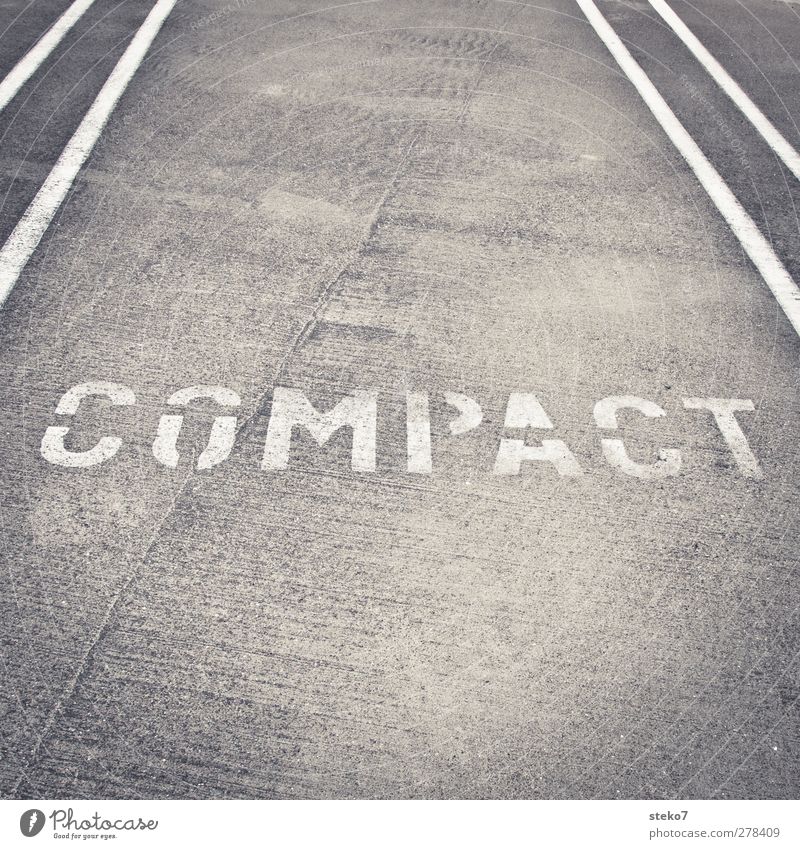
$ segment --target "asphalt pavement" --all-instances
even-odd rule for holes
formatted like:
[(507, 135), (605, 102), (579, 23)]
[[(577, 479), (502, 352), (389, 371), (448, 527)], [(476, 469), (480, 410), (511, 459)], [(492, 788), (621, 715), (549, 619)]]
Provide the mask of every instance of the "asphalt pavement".
[[(796, 798), (800, 787), (798, 548), (798, 333), (741, 241), (574, 0), (403, 0), (342, 3), (202, 0), (172, 8), (0, 311), (0, 560), (0, 796), (11, 798)], [(800, 278), (800, 182), (647, 1), (598, 2), (597, 7), (796, 282)], [(0, 114), (0, 243), (10, 239), (156, 0), (95, 1)], [(800, 5), (795, 0), (667, 1), (791, 146), (800, 151)], [(1, 0), (0, 79), (71, 4)]]

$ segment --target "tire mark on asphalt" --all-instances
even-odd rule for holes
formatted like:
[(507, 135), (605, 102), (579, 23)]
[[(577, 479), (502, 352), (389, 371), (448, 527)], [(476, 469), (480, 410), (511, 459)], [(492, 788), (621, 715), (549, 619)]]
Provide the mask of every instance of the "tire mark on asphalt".
[[(456, 120), (457, 124), (461, 124), (465, 121), (466, 114), (484, 77), (486, 67), (491, 61), (496, 51), (501, 45), (501, 41), (497, 40), (488, 55), (483, 61), (478, 71), (474, 84), (471, 89), (467, 92)], [(514, 19), (525, 6), (515, 7), (505, 18), (500, 25), (501, 31), (506, 31)]]

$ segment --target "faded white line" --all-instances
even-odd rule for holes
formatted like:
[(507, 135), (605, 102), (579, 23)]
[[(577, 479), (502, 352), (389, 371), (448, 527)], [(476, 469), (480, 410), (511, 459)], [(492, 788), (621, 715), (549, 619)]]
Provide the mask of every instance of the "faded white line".
[(16, 226), (0, 252), (0, 306), (4, 303), (71, 187), (78, 173), (90, 154), (117, 103), (142, 61), (152, 42), (175, 4), (177, 0), (158, 0), (127, 48), (60, 156), (44, 183)]
[(693, 171), (702, 186), (735, 235), (777, 300), (796, 332), (800, 337), (800, 291), (768, 242), (718, 173), (683, 126), (612, 28), (599, 11), (593, 0), (576, 0), (591, 25), (643, 99), (657, 121)]
[(647, 0), (725, 93), (749, 120), (771, 148), (798, 180), (800, 180), (800, 155), (776, 128), (737, 83), (703, 45), (680, 18), (664, 0)]
[(77, 0), (65, 11), (39, 41), (33, 46), (0, 83), (0, 112), (10, 102), (25, 83), (36, 71), (74, 25), (94, 2), (94, 0)]

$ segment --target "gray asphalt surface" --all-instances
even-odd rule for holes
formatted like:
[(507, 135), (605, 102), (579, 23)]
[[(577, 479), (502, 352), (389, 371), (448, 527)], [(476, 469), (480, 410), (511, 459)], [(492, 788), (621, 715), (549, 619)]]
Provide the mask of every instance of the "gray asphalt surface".
[[(2, 532), (0, 792), (6, 798), (465, 797), (588, 798), (797, 798), (800, 779), (797, 479), (799, 339), (716, 209), (573, 2), (242, 2), (177, 4), (127, 90), (72, 191), (0, 314)], [(602, 11), (797, 278), (800, 273), (799, 185), (645, 2), (601, 2)], [(20, 218), (152, 2), (98, 2), (0, 117), (3, 240)], [(795, 147), (800, 146), (800, 5), (774, 1), (670, 3)], [(322, 411), (359, 388), (378, 394), (377, 470), (351, 471), (349, 428), (320, 446), (297, 428), (285, 471), (260, 469), (275, 386), (298, 388)], [(220, 406), (200, 400), (186, 410), (177, 469), (158, 464), (151, 447), (171, 393), (200, 383), (228, 387), (242, 396), (231, 458), (210, 470), (195, 469)], [(0, 75), (4, 75), (68, 4), (2, 0)], [(752, 399), (755, 410), (737, 415), (763, 476), (745, 478), (708, 412), (683, 409), (690, 397)], [(527, 462), (515, 477), (492, 474), (502, 438), (563, 439), (584, 473), (565, 478), (547, 463)], [(44, 431), (69, 423), (68, 449), (86, 450), (108, 433), (124, 439), (116, 457), (92, 468), (59, 468), (39, 453)], [(430, 393), (432, 474), (406, 471), (406, 391)], [(627, 476), (605, 462), (600, 439), (621, 436), (635, 461), (651, 464), (662, 447), (682, 451), (680, 474), (655, 481)], [(88, 399), (67, 423), (54, 410), (64, 391), (85, 381), (114, 381), (135, 391), (135, 407)], [(592, 409), (601, 397), (640, 395), (665, 409), (662, 420), (623, 411), (617, 433), (597, 430)], [(536, 393), (555, 429), (505, 431), (505, 408), (511, 392)], [(447, 392), (464, 393), (482, 405), (483, 422), (465, 434), (451, 435)]]

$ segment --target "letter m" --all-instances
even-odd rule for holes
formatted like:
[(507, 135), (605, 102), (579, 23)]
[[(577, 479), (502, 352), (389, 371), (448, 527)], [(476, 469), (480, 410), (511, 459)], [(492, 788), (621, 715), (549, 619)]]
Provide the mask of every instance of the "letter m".
[(376, 470), (376, 430), (377, 410), (376, 393), (367, 391), (355, 391), (352, 396), (345, 397), (328, 413), (318, 413), (301, 390), (276, 387), (273, 394), (272, 408), (262, 463), (263, 470), (287, 469), (293, 426), (304, 426), (320, 446), (327, 442), (331, 435), (343, 426), (352, 426), (353, 436), (351, 466), (354, 471), (368, 472)]

